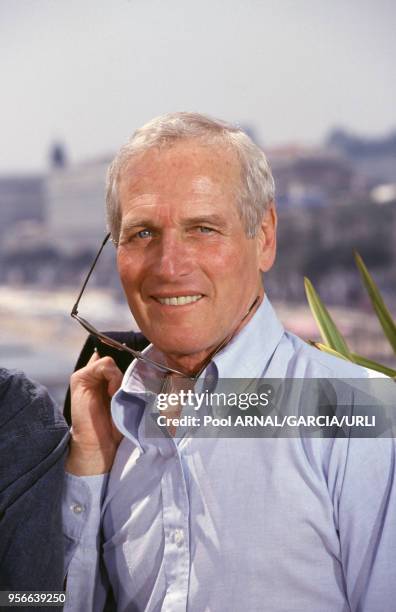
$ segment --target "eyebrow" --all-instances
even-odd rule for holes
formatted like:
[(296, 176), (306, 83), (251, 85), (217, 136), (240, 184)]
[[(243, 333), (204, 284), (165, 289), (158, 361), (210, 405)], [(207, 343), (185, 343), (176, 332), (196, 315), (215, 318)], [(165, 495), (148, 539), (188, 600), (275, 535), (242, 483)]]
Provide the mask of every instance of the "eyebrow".
[(182, 221), (183, 225), (202, 225), (208, 223), (221, 226), (225, 225), (226, 221), (223, 217), (215, 213), (211, 214), (205, 214), (194, 217), (189, 217)]
[[(211, 224), (222, 227), (226, 226), (226, 220), (221, 216), (215, 213), (211, 214), (210, 213), (193, 217), (189, 217), (182, 219), (181, 224), (184, 226)], [(153, 219), (142, 218), (141, 218), (127, 220), (121, 224), (121, 232), (128, 232), (138, 227), (157, 228), (158, 226)]]
[(128, 232), (138, 227), (155, 227), (155, 222), (154, 224), (152, 220), (141, 218), (143, 219), (130, 220), (124, 221), (126, 222), (121, 222), (121, 232)]

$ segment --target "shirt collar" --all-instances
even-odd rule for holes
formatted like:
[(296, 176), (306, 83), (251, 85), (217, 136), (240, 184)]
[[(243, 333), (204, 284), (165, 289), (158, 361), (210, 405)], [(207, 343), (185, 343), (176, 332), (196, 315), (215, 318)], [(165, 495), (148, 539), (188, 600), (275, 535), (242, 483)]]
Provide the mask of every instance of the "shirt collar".
[(253, 317), (242, 329), (213, 359), (216, 370), (217, 378), (258, 378), (263, 375), (272, 356), (284, 332), (284, 328), (277, 317), (267, 296), (266, 295)]

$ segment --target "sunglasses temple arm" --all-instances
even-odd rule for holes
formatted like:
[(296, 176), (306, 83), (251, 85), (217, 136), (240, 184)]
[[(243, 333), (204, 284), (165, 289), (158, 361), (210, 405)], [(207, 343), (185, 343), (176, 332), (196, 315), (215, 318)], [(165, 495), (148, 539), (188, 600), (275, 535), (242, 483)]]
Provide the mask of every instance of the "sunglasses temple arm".
[(105, 237), (95, 258), (87, 275), (77, 299), (71, 311), (71, 315), (76, 315), (78, 312), (78, 308), (79, 302), (85, 289), (88, 282), (95, 267), (98, 259), (105, 245), (109, 239), (112, 233), (108, 233)]

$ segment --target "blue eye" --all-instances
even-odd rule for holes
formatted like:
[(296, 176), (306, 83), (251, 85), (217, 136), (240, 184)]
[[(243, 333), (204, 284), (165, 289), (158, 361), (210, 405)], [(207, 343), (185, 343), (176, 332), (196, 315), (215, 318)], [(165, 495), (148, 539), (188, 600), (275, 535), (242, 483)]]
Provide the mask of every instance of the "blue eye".
[(204, 226), (199, 226), (198, 229), (200, 233), (206, 233), (204, 234), (212, 233), (214, 230), (212, 228)]
[(138, 237), (143, 239), (146, 238), (151, 237), (152, 233), (150, 230), (146, 229), (142, 230), (140, 230), (137, 234)]

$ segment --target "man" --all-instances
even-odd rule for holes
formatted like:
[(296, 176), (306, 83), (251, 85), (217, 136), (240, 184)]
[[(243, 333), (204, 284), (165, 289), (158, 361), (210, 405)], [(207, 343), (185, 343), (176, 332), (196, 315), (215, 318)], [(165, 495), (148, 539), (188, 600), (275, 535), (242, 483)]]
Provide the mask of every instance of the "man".
[[(392, 439), (243, 438), (178, 436), (177, 427), (170, 424), (168, 437), (147, 435), (147, 386), (169, 390), (180, 379), (188, 386), (211, 384), (212, 390), (224, 379), (367, 377), (366, 371), (317, 351), (283, 329), (266, 297), (261, 277), (274, 263), (276, 244), (276, 217), (273, 180), (264, 153), (239, 129), (197, 114), (179, 113), (157, 118), (139, 130), (121, 150), (109, 170), (107, 208), (109, 225), (117, 250), (118, 270), (130, 308), (142, 332), (152, 343), (142, 358), (130, 365), (123, 379), (112, 359), (94, 354), (87, 366), (73, 375), (71, 383), (73, 433), (67, 465), (68, 475), (64, 506), (64, 524), (67, 537), (75, 542), (68, 569), (69, 610), (102, 610), (109, 585), (114, 594), (117, 610), (216, 611), (367, 611), (395, 609), (396, 575), (391, 553), (396, 551), (395, 523), (394, 444)], [(175, 405), (167, 414), (181, 416), (181, 406)]]

